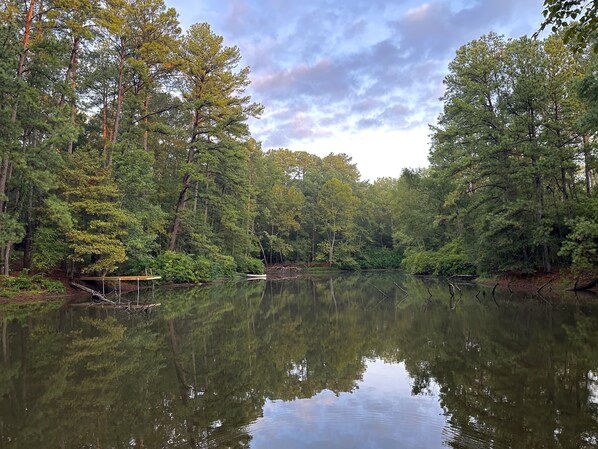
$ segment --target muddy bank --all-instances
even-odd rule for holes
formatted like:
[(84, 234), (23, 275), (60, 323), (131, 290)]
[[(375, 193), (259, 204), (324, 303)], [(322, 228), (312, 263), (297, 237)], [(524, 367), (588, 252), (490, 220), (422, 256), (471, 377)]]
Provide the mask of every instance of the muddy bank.
[(574, 293), (583, 291), (592, 294), (598, 294), (598, 285), (594, 285), (589, 288), (581, 288), (593, 282), (598, 276), (598, 272), (589, 272), (581, 274), (574, 274), (568, 271), (560, 271), (552, 273), (539, 273), (531, 275), (523, 274), (506, 274), (499, 277), (478, 279), (478, 284), (504, 291), (525, 293), (544, 294)]

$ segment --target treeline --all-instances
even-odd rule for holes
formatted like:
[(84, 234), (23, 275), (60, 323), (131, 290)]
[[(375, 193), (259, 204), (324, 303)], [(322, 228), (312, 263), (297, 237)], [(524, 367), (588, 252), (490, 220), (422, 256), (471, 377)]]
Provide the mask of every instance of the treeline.
[(392, 242), (384, 207), (375, 196), (367, 204), (370, 186), (360, 182), (357, 170), (344, 155), (321, 157), (283, 151), (262, 152), (259, 143), (252, 139), (246, 121), (261, 114), (262, 106), (253, 102), (245, 91), (249, 83), (249, 69), (241, 65), (239, 48), (229, 47), (204, 23), (193, 25), (183, 34), (174, 9), (166, 7), (162, 0), (131, 1), (127, 0), (88, 1), (66, 0), (0, 1), (0, 7), (0, 225), (1, 273), (23, 268), (43, 271), (61, 267), (72, 273), (138, 272), (148, 267), (169, 273), (172, 280), (194, 280), (237, 271), (260, 272), (265, 263), (291, 261), (336, 263), (357, 268), (354, 256), (370, 246), (390, 247)]
[(444, 109), (432, 131), (432, 144), (429, 169), (417, 172), (405, 172), (399, 180), (400, 219), (398, 241), (408, 247), (404, 263), (411, 272), (549, 272), (556, 267), (573, 267), (577, 269), (595, 269), (598, 265), (598, 217), (596, 132), (598, 128), (598, 60), (595, 54), (573, 53), (556, 34), (545, 40), (533, 40), (525, 37), (511, 41), (490, 33), (461, 47), (450, 65), (445, 81)]
[(593, 267), (597, 263), (598, 233), (595, 132), (598, 121), (598, 85), (595, 56), (573, 53), (556, 37), (538, 42), (525, 38), (509, 42), (492, 34), (462, 47), (448, 70), (443, 112), (434, 128), (429, 169), (405, 171), (400, 178), (363, 182), (355, 165), (342, 153), (323, 157), (281, 149), (264, 152), (250, 134), (248, 119), (260, 116), (263, 108), (245, 93), (251, 79), (237, 47), (230, 47), (203, 22), (181, 32), (176, 11), (161, 1), (0, 0), (0, 273), (27, 268), (44, 272), (60, 267), (72, 273), (138, 273), (151, 268), (173, 281), (194, 281), (238, 272), (262, 272), (264, 263), (323, 263), (346, 269), (404, 267), (416, 273), (458, 273), (549, 270), (554, 266)]

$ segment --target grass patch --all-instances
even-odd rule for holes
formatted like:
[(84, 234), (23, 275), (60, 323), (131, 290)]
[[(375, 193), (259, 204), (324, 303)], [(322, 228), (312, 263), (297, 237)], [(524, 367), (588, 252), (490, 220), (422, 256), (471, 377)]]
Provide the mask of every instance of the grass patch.
[(16, 276), (0, 276), (0, 297), (7, 297), (24, 296), (48, 293), (65, 293), (65, 289), (63, 285), (60, 281), (47, 278), (39, 274), (30, 275), (25, 271)]

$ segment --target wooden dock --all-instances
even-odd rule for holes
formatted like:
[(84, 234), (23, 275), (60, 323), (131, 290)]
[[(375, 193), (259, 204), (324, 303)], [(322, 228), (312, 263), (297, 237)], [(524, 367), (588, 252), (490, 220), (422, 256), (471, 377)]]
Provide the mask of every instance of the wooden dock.
[(87, 287), (71, 282), (71, 284), (77, 288), (87, 291), (96, 296), (105, 302), (115, 305), (117, 304), (105, 298), (105, 282), (116, 281), (118, 284), (118, 303), (120, 303), (120, 299), (122, 295), (122, 288), (121, 281), (137, 281), (137, 305), (139, 305), (140, 289), (140, 281), (152, 281), (152, 291), (155, 283), (153, 281), (161, 279), (161, 276), (151, 275), (129, 275), (127, 276), (82, 276), (77, 279), (79, 281), (90, 281), (101, 282), (102, 286), (102, 290), (101, 294)]
[(79, 280), (90, 281), (144, 281), (157, 280), (161, 279), (161, 276), (149, 275), (141, 275), (137, 276), (82, 276), (78, 278)]

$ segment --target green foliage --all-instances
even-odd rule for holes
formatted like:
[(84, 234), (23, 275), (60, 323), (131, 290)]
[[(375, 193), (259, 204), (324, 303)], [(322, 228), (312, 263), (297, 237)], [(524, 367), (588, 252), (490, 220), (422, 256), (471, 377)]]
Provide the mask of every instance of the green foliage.
[(596, 39), (598, 28), (598, 6), (594, 1), (576, 0), (544, 0), (544, 7), (542, 12), (545, 18), (541, 26), (539, 31), (534, 34), (537, 35), (549, 25), (554, 33), (564, 28), (563, 36), (565, 43), (569, 43), (578, 51), (583, 49), (588, 45), (592, 46), (594, 52), (598, 51), (598, 46)]
[(337, 268), (341, 270), (350, 271), (357, 271), (361, 269), (360, 263), (352, 257), (347, 255), (337, 255), (337, 256), (334, 262), (333, 267)]
[(170, 251), (167, 251), (155, 258), (152, 266), (154, 273), (162, 277), (162, 282), (169, 283), (194, 283), (200, 281), (200, 277), (198, 272), (198, 268), (203, 269), (203, 261), (198, 265), (196, 261), (190, 255), (178, 253)]
[(464, 45), (450, 64), (445, 83), (444, 109), (433, 132), (430, 175), (444, 183), (432, 191), (440, 194), (441, 203), (422, 201), (434, 217), (420, 220), (421, 229), (436, 227), (436, 241), (422, 239), (418, 248), (412, 244), (414, 236), (423, 234), (406, 227), (396, 236), (413, 249), (405, 263), (414, 271), (440, 272), (433, 255), (448, 241), (460, 239), (470, 262), (474, 262), (478, 272), (489, 273), (511, 271), (523, 272), (550, 271), (563, 260), (559, 259), (559, 245), (566, 237), (569, 223), (576, 219), (576, 204), (592, 194), (592, 178), (595, 174), (594, 158), (585, 106), (578, 96), (578, 75), (585, 70), (584, 61), (574, 56), (557, 35), (541, 42), (527, 38), (508, 40), (491, 33)]
[(203, 256), (196, 256), (170, 251), (166, 251), (158, 256), (151, 262), (150, 267), (155, 274), (161, 276), (164, 283), (189, 283), (206, 282), (221, 277), (233, 277), (236, 271), (236, 265), (234, 257), (215, 254), (209, 259)]
[[(564, 32), (542, 41), (525, 38), (510, 40), (491, 34), (462, 45), (448, 69), (443, 111), (433, 129), (429, 169), (404, 171), (399, 178), (361, 182), (359, 171), (346, 154), (317, 155), (285, 149), (262, 151), (260, 143), (251, 138), (248, 120), (261, 114), (263, 108), (247, 95), (251, 69), (243, 67), (239, 48), (228, 45), (207, 23), (191, 24), (182, 35), (176, 12), (161, 0), (133, 1), (110, 0), (105, 2), (52, 2), (35, 10), (33, 22), (28, 22), (26, 5), (9, 2), (0, 11), (0, 179), (7, 181), (0, 194), (0, 267), (5, 274), (19, 256), (21, 266), (47, 270), (67, 261), (67, 268), (82, 272), (139, 271), (154, 267), (154, 257), (167, 249), (191, 255), (192, 263), (177, 261), (170, 278), (192, 282), (231, 274), (235, 271), (261, 272), (261, 263), (238, 255), (258, 255), (266, 263), (312, 263), (317, 260), (340, 267), (397, 267), (398, 254), (406, 253), (408, 265), (417, 271), (444, 272), (467, 268), (464, 261), (475, 262), (477, 272), (551, 270), (552, 265), (571, 262), (576, 266), (592, 266), (593, 218), (577, 206), (593, 196), (598, 162), (595, 145), (598, 122), (597, 56), (570, 51), (575, 40), (595, 41), (596, 6), (576, 1), (546, 0), (544, 25), (566, 26)], [(443, 250), (450, 241), (462, 241), (462, 252)], [(445, 266), (434, 258), (439, 252), (448, 258)], [(28, 48), (21, 48), (28, 32)], [(580, 20), (571, 26), (568, 16)]]
[(209, 258), (212, 262), (212, 278), (223, 277), (231, 277), (235, 275), (237, 266), (235, 260), (232, 256), (228, 256), (220, 254), (214, 254)]
[(409, 250), (406, 254), (403, 263), (404, 268), (409, 272), (413, 274), (428, 274), (448, 276), (453, 275), (467, 275), (476, 274), (476, 270), (475, 265), (470, 262), (462, 249), (460, 241), (455, 241), (441, 247), (438, 251), (425, 251)]
[(25, 270), (16, 277), (8, 276), (0, 276), (0, 297), (11, 297), (21, 295), (30, 295), (44, 293), (64, 293), (65, 291), (63, 284), (57, 280), (50, 279), (38, 274), (31, 276)]
[(363, 252), (359, 260), (359, 264), (362, 269), (397, 269), (402, 267), (402, 254), (395, 250), (388, 248), (371, 248)]
[(194, 260), (194, 270), (197, 281), (204, 282), (209, 281), (215, 278), (214, 271), (214, 263), (208, 259), (202, 256), (197, 256)]
[(33, 243), (33, 258), (32, 262), (33, 266), (36, 270), (49, 271), (58, 266), (64, 261), (70, 253), (70, 247), (64, 238), (64, 234), (59, 229), (47, 227), (40, 227), (36, 232)]
[(234, 259), (236, 264), (236, 271), (240, 273), (253, 274), (262, 274), (266, 271), (263, 262), (259, 259), (254, 258), (241, 255), (236, 255)]
[(317, 213), (320, 223), (321, 229), (326, 233), (327, 239), (327, 259), (330, 264), (335, 260), (335, 247), (337, 244), (337, 240), (343, 239), (345, 244), (349, 244), (353, 236), (352, 232), (354, 227), (354, 219), (358, 203), (358, 199), (353, 193), (351, 185), (334, 177), (325, 182), (322, 187), (321, 194), (318, 204)]
[(562, 244), (561, 249), (559, 254), (570, 258), (574, 269), (579, 270), (596, 269), (598, 266), (598, 198), (593, 198), (585, 203), (584, 213), (568, 222), (571, 230), (566, 239)]
[(0, 213), (0, 245), (4, 245), (10, 242), (20, 242), (25, 234), (23, 225), (15, 218), (5, 213)]
[(111, 176), (111, 169), (102, 166), (98, 159), (89, 153), (79, 152), (70, 158), (71, 166), (65, 170), (62, 176), (62, 184), (63, 194), (68, 204), (70, 214), (73, 218), (74, 226), (66, 232), (67, 239), (71, 249), (70, 260), (84, 264), (82, 273), (97, 272), (105, 274), (115, 270), (119, 264), (126, 260), (125, 248), (120, 238), (127, 233), (126, 228), (131, 219), (122, 209), (119, 204), (120, 193)]
[(393, 220), (396, 224), (392, 230), (392, 236), (395, 247), (405, 250), (410, 248), (420, 250), (438, 248), (449, 236), (443, 234), (440, 224), (446, 220), (447, 212), (444, 196), (450, 184), (436, 173), (428, 170), (420, 170), (416, 171), (405, 169), (396, 183), (393, 187), (393, 196), (391, 202)]
[(133, 257), (137, 258), (149, 255), (158, 251), (159, 247), (157, 240), (159, 234), (164, 228), (166, 224), (166, 214), (155, 202), (156, 189), (153, 170), (154, 157), (151, 153), (139, 148), (129, 148), (125, 151), (119, 152), (114, 156), (113, 169), (114, 178), (119, 190), (122, 194), (121, 205), (131, 219), (127, 222), (127, 232), (123, 239), (128, 257)]

